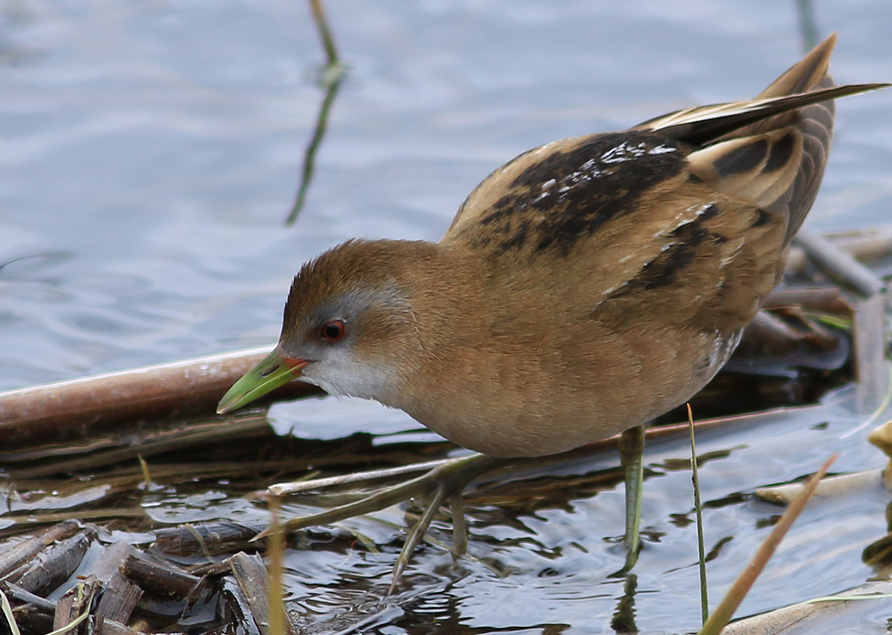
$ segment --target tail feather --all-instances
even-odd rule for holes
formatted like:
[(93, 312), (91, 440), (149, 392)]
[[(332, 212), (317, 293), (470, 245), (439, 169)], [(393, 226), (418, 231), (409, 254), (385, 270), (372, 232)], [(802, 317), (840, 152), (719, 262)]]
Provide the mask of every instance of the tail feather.
[(636, 127), (669, 136), (697, 148), (688, 157), (693, 175), (713, 184), (716, 189), (769, 211), (782, 214), (788, 221), (784, 241), (788, 244), (804, 220), (813, 203), (822, 179), (831, 141), (835, 111), (832, 99), (886, 87), (890, 84), (870, 84), (834, 86), (828, 68), (836, 37), (834, 33), (767, 87), (754, 100), (688, 109), (657, 118)]
[(830, 60), (837, 38), (835, 32), (813, 49), (802, 59), (780, 76), (758, 95), (758, 98), (769, 98), (807, 92), (819, 85), (827, 74)]
[(838, 86), (830, 86), (804, 93), (691, 108), (668, 114), (637, 125), (630, 129), (657, 132), (663, 135), (696, 146), (701, 146), (718, 141), (727, 136), (740, 136), (748, 130), (747, 126), (770, 121), (773, 117), (801, 109), (809, 105), (861, 93), (888, 87), (887, 82)]

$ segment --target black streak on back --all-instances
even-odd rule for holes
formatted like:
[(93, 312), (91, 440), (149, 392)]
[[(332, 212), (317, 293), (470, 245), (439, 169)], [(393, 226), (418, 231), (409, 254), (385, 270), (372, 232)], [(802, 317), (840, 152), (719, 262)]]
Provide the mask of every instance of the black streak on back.
[(759, 208), (756, 211), (756, 217), (750, 227), (760, 227), (765, 225), (774, 219), (773, 218), (772, 214), (766, 210)]
[(792, 134), (787, 134), (781, 139), (774, 143), (772, 147), (766, 164), (763, 169), (763, 173), (770, 173), (784, 166), (791, 157), (794, 147), (794, 139)]
[(480, 223), (491, 230), (471, 239), (474, 246), (494, 249), (496, 255), (510, 251), (528, 248), (535, 252), (557, 247), (564, 255), (571, 250), (578, 240), (589, 237), (610, 220), (635, 210), (641, 194), (661, 181), (674, 177), (683, 170), (686, 153), (676, 142), (658, 135), (636, 132), (598, 134), (567, 152), (555, 152), (523, 171), (512, 183), (509, 191), (480, 216)]
[(636, 276), (620, 289), (616, 297), (643, 290), (650, 290), (674, 284), (683, 273), (687, 266), (691, 264), (704, 243), (720, 244), (728, 240), (723, 236), (709, 231), (705, 226), (705, 222), (716, 216), (721, 210), (718, 204), (711, 204), (693, 221), (680, 226), (667, 235), (672, 241), (666, 250), (653, 260), (647, 263)]
[(764, 139), (758, 139), (757, 141), (743, 145), (728, 152), (714, 162), (714, 166), (721, 177), (728, 177), (734, 174), (748, 171), (756, 167), (763, 161), (768, 150), (768, 142)]

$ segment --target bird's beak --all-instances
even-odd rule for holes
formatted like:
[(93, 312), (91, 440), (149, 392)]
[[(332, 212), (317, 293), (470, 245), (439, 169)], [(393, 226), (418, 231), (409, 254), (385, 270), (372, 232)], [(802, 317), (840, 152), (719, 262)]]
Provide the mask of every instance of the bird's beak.
[(277, 348), (235, 383), (218, 403), (217, 414), (224, 414), (240, 408), (299, 376), (302, 370), (310, 361), (299, 359), (293, 359), (282, 356)]

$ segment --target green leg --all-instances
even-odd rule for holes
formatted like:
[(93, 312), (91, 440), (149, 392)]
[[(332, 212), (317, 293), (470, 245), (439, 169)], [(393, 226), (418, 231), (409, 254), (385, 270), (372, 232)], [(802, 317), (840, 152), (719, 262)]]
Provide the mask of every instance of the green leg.
[(622, 433), (619, 443), (621, 462), (624, 470), (625, 486), (626, 518), (625, 528), (626, 562), (622, 572), (626, 572), (632, 569), (637, 561), (640, 548), (640, 527), (643, 475), (644, 427), (640, 425), (629, 429)]

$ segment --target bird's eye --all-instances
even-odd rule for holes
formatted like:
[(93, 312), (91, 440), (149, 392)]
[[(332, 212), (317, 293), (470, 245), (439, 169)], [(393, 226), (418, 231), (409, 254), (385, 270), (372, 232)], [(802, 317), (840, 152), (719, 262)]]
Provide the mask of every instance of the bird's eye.
[(322, 339), (333, 342), (339, 341), (345, 335), (346, 327), (342, 320), (331, 320), (322, 327), (320, 334)]

